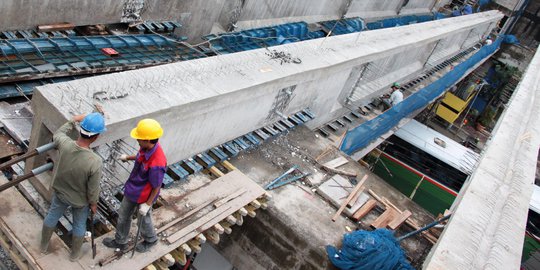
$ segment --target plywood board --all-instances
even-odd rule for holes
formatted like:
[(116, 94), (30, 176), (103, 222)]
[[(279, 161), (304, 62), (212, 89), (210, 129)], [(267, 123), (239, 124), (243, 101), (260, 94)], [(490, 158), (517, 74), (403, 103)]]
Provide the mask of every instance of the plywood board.
[(371, 226), (375, 228), (383, 228), (387, 226), (395, 217), (399, 215), (399, 213), (395, 210), (392, 208), (387, 208), (386, 211), (381, 214), (376, 220), (372, 222)]
[(348, 161), (345, 157), (341, 156), (337, 158), (328, 162), (324, 163), (323, 166), (328, 167), (334, 169), (335, 169), (347, 163), (348, 163)]
[[(335, 206), (339, 208), (346, 199), (355, 186), (350, 185), (350, 181), (339, 175), (336, 175), (331, 178), (319, 186), (317, 193), (321, 195)], [(362, 192), (355, 202), (353, 203), (351, 208), (347, 207), (342, 211), (348, 216), (352, 216), (370, 197), (366, 194)]]
[(412, 214), (409, 210), (406, 210), (401, 213), (394, 219), (388, 224), (388, 227), (393, 230), (395, 230), (405, 222)]
[(357, 211), (356, 211), (352, 217), (355, 220), (360, 220), (374, 208), (376, 207), (377, 203), (378, 202), (374, 199), (370, 199)]
[[(167, 204), (155, 210), (153, 214), (153, 218), (156, 229), (160, 230), (161, 227), (165, 226), (177, 218), (187, 213), (198, 206), (206, 204), (207, 206), (192, 215), (170, 227), (165, 232), (169, 235), (179, 231), (184, 227), (197, 222), (202, 219), (215, 208), (213, 203), (228, 197), (241, 189), (245, 191), (222, 206), (232, 207), (223, 213), (224, 217), (220, 214), (210, 221), (206, 222), (202, 226), (198, 226), (195, 230), (204, 230), (207, 225), (211, 227), (222, 219), (259, 197), (265, 194), (265, 190), (260, 187), (260, 186), (238, 170), (234, 170), (215, 180), (206, 182), (201, 185), (191, 188), (186, 191), (174, 193), (174, 190), (179, 191), (180, 189), (168, 190), (162, 195)], [(153, 248), (151, 252), (142, 254), (136, 252), (133, 258), (128, 258), (132, 253), (126, 254), (123, 258), (114, 261), (101, 268), (104, 269), (141, 269), (178, 247), (184, 240), (182, 236), (178, 241), (170, 245), (166, 242), (161, 241)], [(88, 266), (86, 269), (95, 269), (100, 267), (96, 266), (99, 261), (113, 256), (113, 250), (103, 246), (102, 241), (102, 237), (113, 237), (114, 231), (106, 235), (99, 237), (96, 241), (98, 253), (95, 260), (85, 257), (81, 264)], [(132, 233), (135, 233), (135, 221), (132, 224)]]

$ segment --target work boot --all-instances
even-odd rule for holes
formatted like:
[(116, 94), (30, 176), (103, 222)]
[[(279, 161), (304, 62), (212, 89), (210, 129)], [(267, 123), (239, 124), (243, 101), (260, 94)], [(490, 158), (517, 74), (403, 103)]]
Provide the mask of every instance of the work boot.
[(84, 237), (80, 237), (74, 236), (72, 238), (72, 244), (70, 257), (70, 261), (75, 262), (80, 258), (82, 253), (82, 249), (81, 249), (84, 239)]
[(115, 239), (110, 237), (107, 237), (102, 240), (104, 241), (102, 241), (105, 246), (109, 248), (120, 249), (120, 251), (124, 251), (127, 247), (127, 244), (121, 244), (117, 243)]
[(138, 244), (135, 249), (136, 249), (137, 252), (144, 253), (150, 250), (151, 248), (152, 247), (157, 244), (157, 240), (153, 242), (142, 241), (144, 242)]
[(43, 225), (42, 229), (42, 233), (40, 245), (40, 251), (41, 253), (46, 254), (48, 253), (48, 248), (50, 239), (55, 229), (56, 228), (51, 228), (44, 225)]

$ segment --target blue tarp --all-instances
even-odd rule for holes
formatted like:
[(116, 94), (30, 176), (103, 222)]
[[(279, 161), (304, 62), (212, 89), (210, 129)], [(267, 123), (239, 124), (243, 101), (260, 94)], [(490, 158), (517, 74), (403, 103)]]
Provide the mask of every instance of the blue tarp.
[(457, 66), (451, 71), (438, 80), (413, 94), (374, 119), (368, 121), (353, 129), (348, 131), (340, 147), (342, 151), (349, 155), (362, 149), (397, 125), (400, 120), (408, 116), (415, 111), (423, 108), (446, 92), (446, 90), (459, 81), (466, 73), (472, 67), (482, 60), (498, 50), (505, 37), (503, 35), (490, 45), (483, 46), (477, 53)]
[(413, 269), (407, 261), (406, 257), (398, 242), (394, 237), (393, 232), (386, 229), (378, 229), (374, 231), (365, 231), (361, 230), (348, 233), (344, 235), (341, 249), (339, 250), (332, 246), (326, 246), (327, 255), (332, 264), (342, 270), (411, 270)]

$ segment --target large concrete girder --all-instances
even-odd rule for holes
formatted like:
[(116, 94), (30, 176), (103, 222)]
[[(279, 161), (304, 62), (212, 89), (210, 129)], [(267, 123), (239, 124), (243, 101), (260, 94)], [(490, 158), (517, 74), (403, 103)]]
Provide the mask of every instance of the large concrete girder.
[(309, 107), (318, 115), (312, 126), (327, 122), (332, 112), (340, 108), (338, 97), (342, 95), (342, 91), (351, 91), (343, 88), (353, 68), (368, 62), (404, 52), (470, 29), (499, 20), (503, 16), (498, 12), (494, 11), (401, 27), (333, 37), (279, 46), (271, 48), (301, 59), (302, 64), (286, 63), (270, 59), (267, 50), (262, 49), (189, 61), (132, 71), (82, 79), (74, 81), (37, 87), (33, 99), (33, 110), (35, 114), (31, 139), (32, 144), (37, 145), (47, 141), (51, 131), (55, 130), (73, 114), (92, 111), (94, 102), (92, 98), (95, 93), (104, 91), (117, 96), (127, 95), (122, 98), (101, 101), (106, 112), (108, 130), (95, 145), (100, 145), (124, 138), (140, 119), (147, 117), (155, 118), (162, 123), (166, 131), (162, 140), (170, 164), (263, 126), (276, 120), (276, 99), (282, 89), (296, 85), (287, 107), (278, 109), (285, 115)]
[(445, 229), (441, 238), (424, 264), (424, 269), (519, 269), (528, 209), (535, 177), (538, 151), (540, 144), (540, 78), (540, 52), (537, 52), (505, 111), (501, 117), (483, 154), (477, 169), (460, 192), (452, 207), (453, 215)]
[[(339, 19), (344, 15), (348, 17), (361, 16), (367, 19), (402, 14), (425, 13), (437, 10), (435, 4), (440, 5), (451, 1), (449, 0), (411, 0), (404, 6), (405, 0), (325, 0), (321, 1), (295, 0), (284, 1), (280, 0), (207, 0), (203, 1), (195, 0), (178, 1), (174, 0), (129, 0), (125, 1), (107, 0), (103, 1), (87, 0), (34, 0), (30, 1), (10, 0), (1, 0), (0, 5), (0, 30), (17, 30), (33, 28), (37, 25), (61, 22), (69, 22), (79, 25), (87, 25), (105, 23), (117, 23), (123, 21), (136, 19), (149, 20), (176, 20), (184, 25), (180, 33), (187, 36), (191, 39), (196, 39), (211, 32), (212, 28), (218, 31), (228, 30), (232, 23), (240, 28), (251, 28), (289, 22), (303, 21), (314, 22)], [(127, 15), (127, 10), (136, 15), (131, 17)]]

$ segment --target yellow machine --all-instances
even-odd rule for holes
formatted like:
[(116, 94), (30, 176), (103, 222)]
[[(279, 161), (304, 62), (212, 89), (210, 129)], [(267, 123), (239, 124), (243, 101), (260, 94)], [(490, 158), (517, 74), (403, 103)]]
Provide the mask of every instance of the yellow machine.
[(477, 91), (478, 84), (472, 83), (465, 88), (460, 91), (450, 92), (446, 93), (443, 99), (438, 106), (436, 110), (436, 115), (450, 124), (453, 124), (460, 115), (467, 107), (467, 106), (474, 97)]

